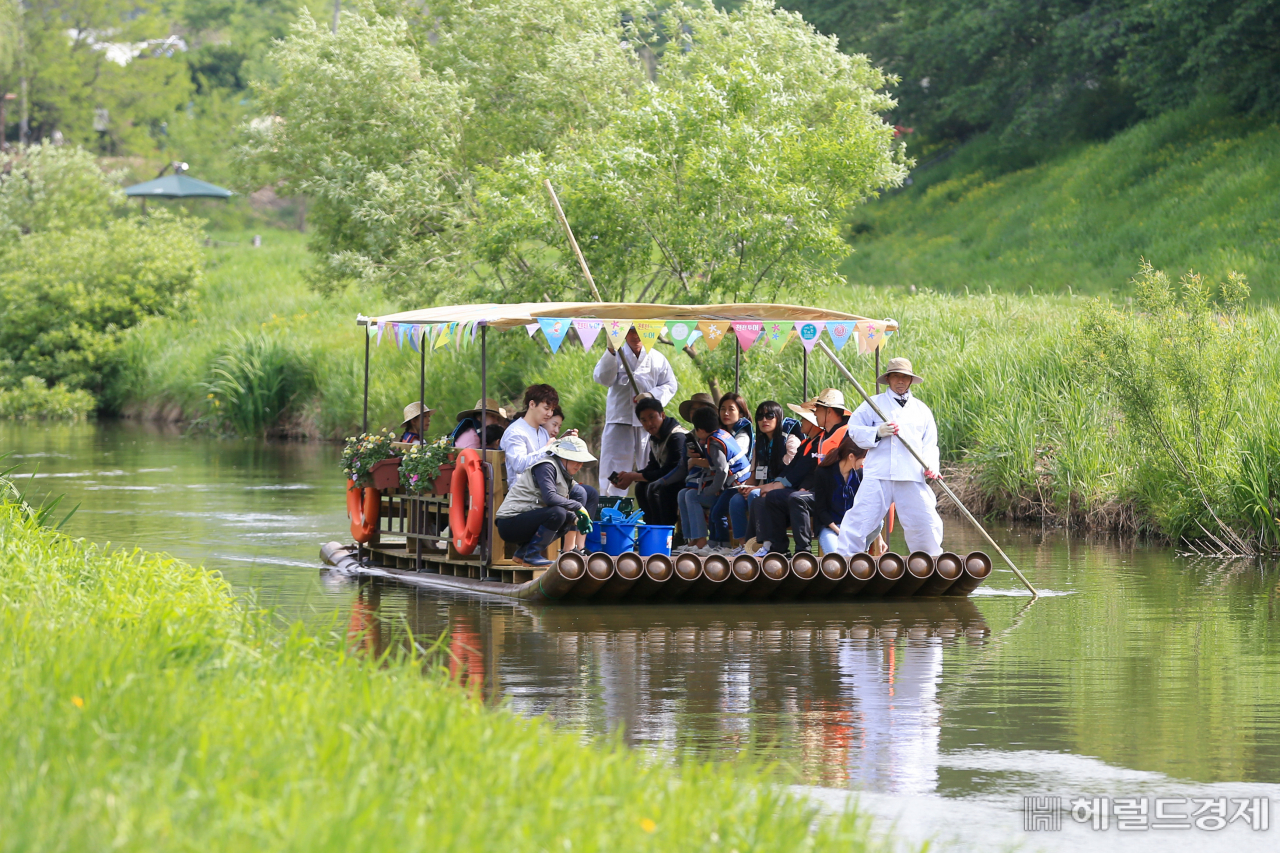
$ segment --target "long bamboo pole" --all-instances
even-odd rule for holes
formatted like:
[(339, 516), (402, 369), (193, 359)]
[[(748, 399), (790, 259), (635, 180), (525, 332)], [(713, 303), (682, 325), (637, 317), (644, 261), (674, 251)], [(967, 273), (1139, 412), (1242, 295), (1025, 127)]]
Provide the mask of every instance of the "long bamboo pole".
[[(550, 197), (553, 207), (562, 226), (583, 273), (597, 302), (604, 302), (597, 288), (592, 275), (560, 204), (557, 196), (549, 179), (544, 179), (544, 185)], [(615, 354), (624, 368), (633, 389), (639, 394), (641, 390), (637, 385), (631, 368), (621, 350), (613, 351), (612, 346), (605, 342)]]
[[(935, 480), (947, 496), (999, 554), (1034, 597), (1038, 599), (1039, 593), (980, 523), (941, 478)], [(837, 368), (854, 387), (862, 398), (869, 404), (876, 415), (886, 422), (890, 420), (863, 388), (859, 382), (824, 341), (819, 341), (818, 345)], [(903, 435), (897, 437), (922, 467), (928, 470), (929, 466), (920, 453)]]

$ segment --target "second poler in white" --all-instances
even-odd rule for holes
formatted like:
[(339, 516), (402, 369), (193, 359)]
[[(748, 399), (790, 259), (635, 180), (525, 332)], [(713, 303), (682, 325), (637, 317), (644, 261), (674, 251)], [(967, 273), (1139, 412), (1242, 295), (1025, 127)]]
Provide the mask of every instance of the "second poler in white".
[[(878, 529), (891, 503), (896, 505), (896, 516), (903, 529), (908, 549), (924, 551), (934, 556), (942, 554), (943, 524), (936, 507), (936, 497), (926, 481), (938, 477), (939, 452), (935, 419), (929, 407), (911, 394), (911, 386), (922, 381), (907, 358), (893, 358), (877, 381), (889, 385), (889, 390), (872, 398), (890, 420), (883, 421), (866, 401), (855, 410), (848, 423), (848, 434), (856, 444), (868, 450), (861, 483), (853, 504), (841, 521), (837, 552), (845, 556), (865, 551), (867, 537)], [(923, 469), (901, 440), (893, 440), (897, 435), (914, 445), (929, 466)]]

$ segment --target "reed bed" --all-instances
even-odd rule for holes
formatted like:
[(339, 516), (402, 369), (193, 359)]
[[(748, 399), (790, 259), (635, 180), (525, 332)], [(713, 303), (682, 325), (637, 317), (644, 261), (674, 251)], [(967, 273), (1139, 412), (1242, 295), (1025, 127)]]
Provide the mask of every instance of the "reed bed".
[(575, 733), (491, 707), (447, 680), (447, 670), (434, 652), (372, 660), (348, 648), (347, 637), (317, 635), (300, 625), (280, 626), (265, 612), (237, 600), (219, 575), (156, 555), (90, 546), (37, 526), (10, 505), (0, 505), (0, 634), (0, 734), (0, 851), (161, 850), (717, 850), (868, 850), (866, 822), (853, 813), (819, 819), (814, 807), (794, 798), (759, 768), (673, 759), (670, 765), (630, 752), (615, 741), (588, 745)]

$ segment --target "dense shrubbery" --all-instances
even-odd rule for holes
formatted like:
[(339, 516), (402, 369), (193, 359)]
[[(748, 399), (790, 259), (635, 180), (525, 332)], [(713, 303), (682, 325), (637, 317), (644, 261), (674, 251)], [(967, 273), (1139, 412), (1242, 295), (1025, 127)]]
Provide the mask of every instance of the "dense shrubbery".
[(50, 387), (42, 380), (33, 376), (25, 376), (16, 388), (8, 389), (0, 388), (0, 417), (21, 420), (78, 420), (92, 416), (96, 407), (95, 397), (86, 391), (69, 389), (60, 383)]
[(5, 269), (0, 272), (0, 354), (4, 376), (9, 382), (28, 375), (101, 394), (116, 364), (118, 342), (122, 332), (149, 317), (169, 312), (180, 306), (200, 280), (200, 232), (195, 224), (158, 214), (145, 220), (118, 219), (100, 228), (80, 228), (65, 232), (44, 231), (27, 235), (4, 255)]

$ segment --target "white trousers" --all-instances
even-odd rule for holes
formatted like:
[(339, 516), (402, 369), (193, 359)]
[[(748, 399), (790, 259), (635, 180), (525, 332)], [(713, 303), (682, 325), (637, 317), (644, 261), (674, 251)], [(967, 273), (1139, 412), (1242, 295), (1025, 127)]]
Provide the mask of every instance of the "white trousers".
[(867, 537), (877, 530), (884, 518), (891, 503), (896, 504), (896, 517), (903, 529), (908, 548), (912, 551), (924, 551), (936, 557), (944, 552), (941, 546), (943, 524), (936, 508), (936, 497), (927, 483), (921, 481), (866, 479), (859, 486), (853, 506), (846, 512), (841, 522), (837, 553), (848, 556), (865, 550)]
[(599, 462), (599, 494), (621, 497), (627, 495), (627, 490), (614, 487), (607, 478), (611, 472), (634, 472), (644, 467), (647, 462), (649, 434), (641, 427), (635, 427), (625, 424), (606, 424), (602, 435)]

